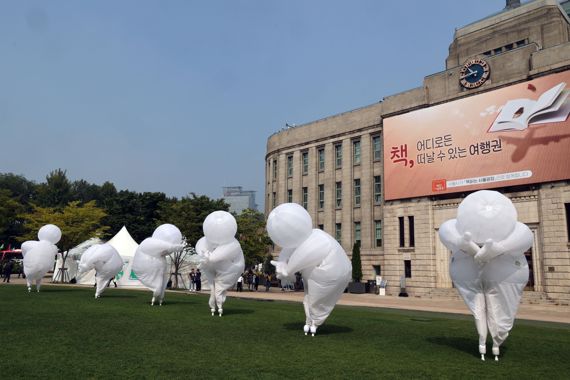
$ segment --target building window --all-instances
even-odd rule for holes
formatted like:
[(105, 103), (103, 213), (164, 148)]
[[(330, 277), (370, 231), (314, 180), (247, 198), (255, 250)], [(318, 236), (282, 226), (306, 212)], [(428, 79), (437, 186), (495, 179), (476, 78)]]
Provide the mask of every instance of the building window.
[(335, 168), (337, 168), (337, 169), (342, 167), (342, 161), (343, 155), (342, 148), (342, 144), (336, 144), (335, 147)]
[[(381, 265), (373, 265), (373, 271), (374, 269), (375, 276), (380, 276), (381, 274)], [(381, 284), (376, 284), (379, 285)]]
[(378, 220), (374, 222), (375, 224), (375, 246), (377, 247), (381, 247), (382, 245), (382, 226), (381, 221)]
[(570, 242), (570, 203), (565, 203), (566, 221), (567, 234), (568, 238), (568, 242)]
[(354, 182), (354, 205), (355, 207), (359, 207), (361, 203), (360, 179), (355, 179)]
[(276, 181), (277, 179), (278, 169), (277, 164), (277, 160), (273, 160), (273, 181)]
[(293, 191), (294, 190), (291, 189), (287, 190), (287, 201), (288, 203), (292, 203), (293, 201)]
[(293, 155), (288, 155), (287, 158), (287, 175), (288, 177), (292, 177), (293, 175)]
[(276, 200), (277, 196), (276, 192), (273, 192), (272, 195), (272, 208), (275, 208), (276, 207), (276, 203), (278, 201)]
[(405, 278), (412, 278), (412, 271), (411, 260), (404, 260), (404, 266)]
[(324, 184), (320, 184), (318, 188), (319, 192), (318, 198), (319, 204), (319, 209), (323, 209), (324, 207), (325, 200), (324, 199)]
[(382, 195), (382, 191), (381, 176), (374, 176), (374, 190), (373, 188), (374, 196), (374, 202), (375, 204), (379, 204), (381, 203)]
[(340, 243), (341, 243), (342, 237), (342, 224), (340, 223), (336, 223), (335, 226), (335, 239)]
[(378, 161), (381, 160), (381, 145), (380, 136), (373, 136), (372, 138), (373, 158), (374, 161)]
[(303, 175), (307, 175), (308, 173), (309, 163), (308, 152), (303, 152), (302, 155), (302, 173)]
[(319, 150), (318, 148), (318, 171), (324, 171), (325, 167), (325, 152), (324, 148), (320, 148)]
[(302, 205), (306, 210), (308, 207), (308, 189), (307, 187), (303, 187), (302, 190)]
[(319, 224), (318, 227), (318, 229), (323, 230), (324, 230), (324, 225), (323, 224)]
[(409, 228), (409, 246), (411, 247), (415, 247), (415, 240), (414, 221), (414, 216), (408, 216)]
[(341, 208), (342, 206), (342, 182), (336, 182), (335, 185), (336, 203), (336, 208)]
[(398, 218), (399, 222), (399, 247), (404, 247), (405, 245), (405, 241), (404, 222), (404, 217), (400, 217)]
[(361, 162), (361, 144), (360, 140), (357, 140), (353, 141), (353, 164), (355, 165), (359, 165)]
[(361, 241), (361, 223), (359, 222), (354, 222), (354, 241), (360, 243)]

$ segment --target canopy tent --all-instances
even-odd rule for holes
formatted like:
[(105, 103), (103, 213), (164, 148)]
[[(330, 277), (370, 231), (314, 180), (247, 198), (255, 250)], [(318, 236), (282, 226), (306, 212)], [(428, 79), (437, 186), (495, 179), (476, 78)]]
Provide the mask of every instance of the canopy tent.
[[(131, 268), (133, 259), (138, 246), (124, 225), (117, 234), (107, 242), (109, 244), (115, 248), (123, 260), (123, 268), (116, 278), (117, 287), (144, 287), (140, 281), (136, 277)], [(78, 284), (94, 285), (96, 281), (95, 278), (95, 270), (84, 273), (80, 276), (77, 275), (78, 265), (82, 254), (90, 247), (95, 244), (101, 244), (104, 242), (98, 238), (92, 238), (71, 249), (66, 262), (67, 271), (70, 279), (75, 277)], [(54, 272), (54, 278), (59, 273), (62, 266), (62, 258), (59, 254)]]
[[(78, 265), (81, 255), (90, 247), (96, 244), (101, 244), (102, 240), (96, 237), (87, 240), (81, 243), (70, 250), (65, 263), (67, 275), (66, 273), (64, 280), (67, 281), (77, 277)], [(61, 281), (63, 264), (62, 254), (58, 253), (55, 264), (54, 271), (52, 277), (52, 281)], [(95, 278), (93, 273), (91, 276), (84, 276), (80, 277), (86, 281), (77, 283), (94, 284), (95, 282)]]
[(121, 230), (110, 240), (107, 243), (114, 247), (122, 258), (124, 263), (123, 268), (116, 278), (116, 280), (118, 287), (137, 287), (144, 288), (144, 286), (137, 278), (135, 274), (132, 270), (132, 262), (138, 246), (136, 242), (131, 236), (124, 225)]

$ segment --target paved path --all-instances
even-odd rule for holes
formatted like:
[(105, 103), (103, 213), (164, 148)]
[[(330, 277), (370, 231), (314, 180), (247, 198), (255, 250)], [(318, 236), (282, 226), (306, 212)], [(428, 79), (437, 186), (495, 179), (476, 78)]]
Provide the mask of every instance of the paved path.
[[(381, 296), (374, 294), (354, 294), (344, 293), (339, 302), (340, 305), (370, 307), (412, 310), (419, 310), (423, 311), (460, 314), (470, 314), (470, 312), (462, 300), (443, 299), (432, 299), (409, 297)], [(570, 324), (570, 306), (564, 306), (548, 305), (520, 304), (516, 319), (522, 319), (553, 322), (566, 323)], [(234, 297), (254, 299), (268, 299), (298, 302), (302, 302), (303, 296), (303, 292), (283, 292), (276, 289), (271, 289), (268, 293), (261, 289), (257, 292), (252, 292), (245, 290), (239, 293), (235, 292), (229, 292), (228, 297)]]
[[(380, 296), (375, 294), (354, 294), (344, 293), (339, 302), (340, 305), (353, 306), (386, 308), (460, 314), (470, 314), (469, 310), (461, 300), (445, 299), (432, 299), (409, 297)], [(522, 319), (551, 322), (565, 323), (570, 324), (570, 306), (543, 305), (529, 304), (520, 304), (516, 319)], [(245, 290), (242, 292), (229, 291), (228, 297), (232, 297), (248, 299), (265, 299), (295, 302), (302, 302), (303, 298), (303, 292), (284, 292), (276, 288), (271, 288), (269, 292), (265, 291), (264, 287), (260, 287), (260, 290), (256, 292)], [(25, 280), (12, 276), (11, 284), (25, 284)], [(43, 281), (42, 286), (54, 285), (47, 281)], [(209, 294), (209, 291), (202, 291), (201, 294)], [(186, 294), (192, 295), (194, 293), (186, 292)], [(0, 283), (1, 286), (6, 284)]]

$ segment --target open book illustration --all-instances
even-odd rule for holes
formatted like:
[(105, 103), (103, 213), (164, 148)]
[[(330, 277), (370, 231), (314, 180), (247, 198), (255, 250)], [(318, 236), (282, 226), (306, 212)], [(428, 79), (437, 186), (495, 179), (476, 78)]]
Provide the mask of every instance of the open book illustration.
[(570, 113), (570, 89), (565, 89), (566, 83), (562, 82), (542, 94), (537, 100), (523, 99), (517, 99), (509, 100), (503, 107), (488, 132), (494, 132), (510, 130), (523, 130), (528, 128), (529, 124), (540, 124), (562, 122), (566, 120)]

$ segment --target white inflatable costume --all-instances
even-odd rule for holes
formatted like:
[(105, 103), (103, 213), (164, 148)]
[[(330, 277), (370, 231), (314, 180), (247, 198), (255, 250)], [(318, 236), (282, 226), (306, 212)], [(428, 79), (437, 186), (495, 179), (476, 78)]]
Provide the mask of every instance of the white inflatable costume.
[(28, 292), (31, 292), (32, 284), (36, 283), (36, 291), (39, 292), (42, 280), (49, 270), (53, 269), (55, 258), (58, 252), (57, 244), (61, 238), (61, 230), (56, 226), (51, 223), (40, 228), (38, 232), (38, 237), (39, 241), (27, 241), (23, 243), (21, 247), (23, 257), (24, 273), (26, 277)]
[(203, 231), (205, 236), (198, 241), (195, 248), (201, 259), (200, 268), (210, 284), (210, 294), (209, 305), (213, 316), (217, 307), (220, 318), (223, 312), (223, 303), (225, 302), (227, 290), (234, 286), (240, 276), (244, 271), (245, 263), (243, 253), (239, 242), (234, 238), (237, 231), (237, 224), (235, 219), (230, 213), (223, 211), (215, 211), (207, 216), (203, 224)]
[(89, 271), (93, 269), (96, 271), (96, 289), (95, 298), (99, 298), (109, 283), (121, 270), (123, 266), (123, 260), (115, 248), (108, 244), (97, 244), (90, 247), (82, 254), (78, 268), (78, 275)]
[(482, 361), (486, 352), (486, 338), (489, 331), (493, 341), (492, 349), (496, 361), (500, 352), (499, 347), (506, 339), (513, 325), (522, 294), (529, 277), (529, 269), (524, 253), (532, 245), (533, 235), (527, 226), (518, 222), (516, 209), (508, 198), (495, 191), (482, 190), (469, 195), (459, 205), (457, 219), (448, 220), (440, 226), (439, 234), (442, 242), (452, 253), (450, 268), (451, 277), (456, 288), (474, 316), (479, 338), (479, 350)]
[(152, 237), (146, 239), (138, 246), (133, 260), (132, 269), (141, 283), (153, 292), (152, 305), (157, 301), (162, 305), (164, 297), (165, 289), (169, 278), (166, 256), (183, 248), (181, 231), (175, 226), (171, 224), (163, 224), (154, 230)]
[(276, 267), (276, 276), (284, 282), (292, 282), (296, 272), (301, 272), (303, 280), (305, 296), (303, 301), (306, 317), (306, 322), (304, 328), (305, 336), (309, 332), (314, 336), (318, 326), (322, 325), (328, 317), (350, 281), (352, 269), (351, 264), (344, 250), (336, 240), (322, 230), (312, 228), (312, 219), (306, 210), (298, 204), (286, 203), (277, 207), (270, 213), (267, 223), (267, 230), (270, 238), (278, 245), (282, 247), (278, 260), (270, 262)]

